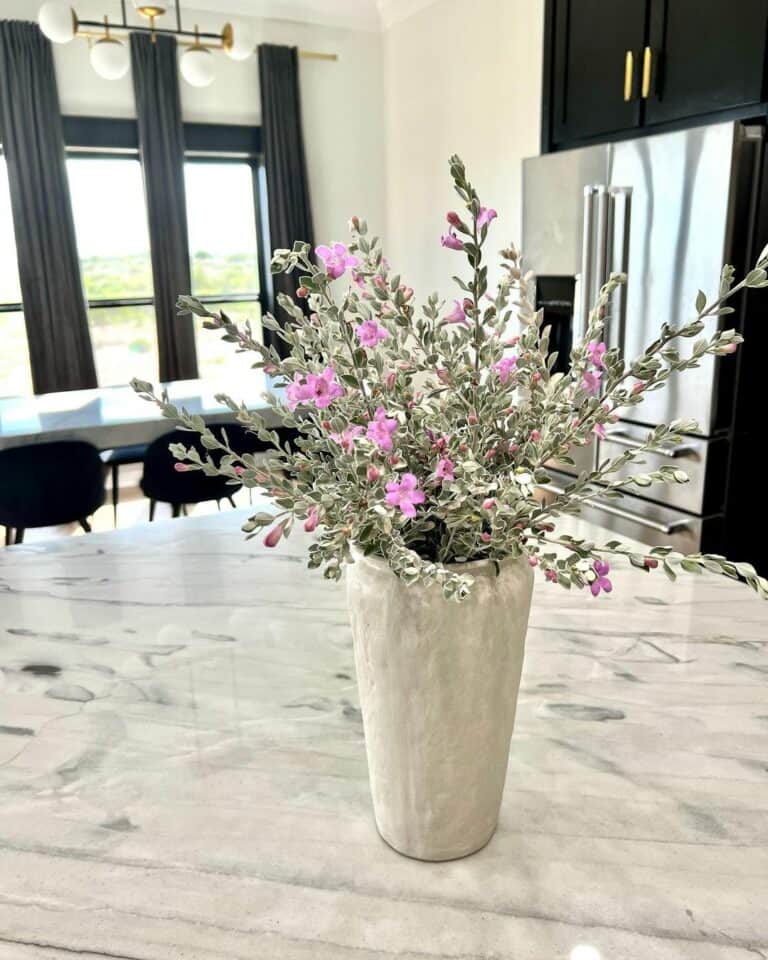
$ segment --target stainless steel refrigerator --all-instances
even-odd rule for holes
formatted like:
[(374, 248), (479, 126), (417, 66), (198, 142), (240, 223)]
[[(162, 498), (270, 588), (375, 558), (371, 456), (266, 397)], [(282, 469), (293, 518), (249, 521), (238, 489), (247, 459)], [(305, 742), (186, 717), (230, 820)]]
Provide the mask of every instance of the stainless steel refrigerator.
[[(744, 269), (759, 242), (764, 130), (763, 124), (726, 123), (560, 152), (523, 161), (523, 253), (526, 265), (537, 274), (537, 300), (563, 359), (585, 328), (587, 313), (600, 286), (612, 271), (627, 272), (627, 283), (611, 308), (606, 337), (610, 346), (619, 345), (627, 358), (635, 358), (658, 335), (662, 322), (678, 323), (691, 316), (698, 288), (714, 295), (725, 261)], [(566, 476), (638, 443), (652, 425), (682, 417), (696, 419), (700, 430), (664, 456), (645, 454), (649, 469), (670, 458), (691, 477), (689, 484), (647, 488), (647, 495), (592, 503), (587, 517), (623, 535), (654, 544), (670, 543), (687, 551), (724, 549), (727, 542), (728, 504), (736, 488), (733, 481), (739, 360), (730, 356), (723, 361), (705, 360), (700, 368), (675, 377), (666, 389), (650, 393), (643, 404), (627, 409), (625, 417), (611, 428), (608, 437), (583, 452), (576, 469), (560, 466), (553, 479), (554, 490), (569, 481)]]

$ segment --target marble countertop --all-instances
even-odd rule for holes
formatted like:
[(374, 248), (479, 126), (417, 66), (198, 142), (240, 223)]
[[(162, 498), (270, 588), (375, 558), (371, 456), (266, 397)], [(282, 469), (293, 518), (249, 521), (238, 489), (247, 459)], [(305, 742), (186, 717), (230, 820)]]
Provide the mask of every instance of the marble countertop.
[[(61, 392), (32, 396), (0, 398), (0, 449), (47, 441), (78, 439), (87, 441), (102, 449), (150, 442), (173, 427), (156, 406), (138, 397), (129, 385), (85, 390)], [(158, 391), (164, 387), (168, 390), (170, 400), (178, 407), (185, 407), (190, 413), (202, 415), (209, 423), (233, 419), (233, 413), (215, 399), (217, 393), (230, 393), (237, 402), (245, 402), (250, 409), (259, 411), (271, 425), (277, 425), (274, 415), (263, 399), (263, 391), (272, 384), (261, 373), (255, 371), (247, 381), (224, 384), (203, 380), (175, 381), (158, 385)]]
[(393, 960), (766, 960), (768, 948), (768, 606), (735, 584), (708, 577), (670, 585), (663, 577), (618, 570), (613, 595), (599, 600), (540, 582), (536, 587), (518, 715), (499, 830), (485, 850), (465, 860), (431, 865), (401, 858), (380, 840), (373, 824), (343, 589), (304, 569), (299, 538), (272, 552), (239, 536), (236, 516), (230, 513), (0, 550), (0, 956), (4, 960)]

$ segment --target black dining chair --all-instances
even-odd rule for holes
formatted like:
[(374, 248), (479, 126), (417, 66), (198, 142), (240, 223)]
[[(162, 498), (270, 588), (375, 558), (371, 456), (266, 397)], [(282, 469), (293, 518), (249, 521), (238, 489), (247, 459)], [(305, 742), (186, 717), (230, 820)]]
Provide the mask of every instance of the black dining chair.
[(90, 444), (82, 441), (56, 441), (23, 446), (0, 451), (0, 524), (6, 528), (5, 545), (23, 543), (25, 529), (60, 525), (76, 522), (88, 533), (91, 529), (88, 518), (105, 502), (104, 470), (98, 450)]
[(120, 466), (142, 463), (148, 450), (149, 444), (139, 444), (117, 447), (100, 451), (100, 456), (104, 465), (110, 469), (111, 477), (111, 496), (114, 524), (117, 528), (118, 516), (119, 492), (119, 470)]
[[(219, 462), (222, 454), (215, 451), (206, 451), (197, 434), (188, 431), (174, 430), (158, 438), (149, 445), (144, 460), (144, 469), (140, 484), (141, 490), (150, 501), (149, 520), (154, 520), (157, 502), (170, 503), (173, 518), (185, 513), (188, 505), (215, 500), (220, 505), (220, 500), (225, 499), (235, 506), (232, 496), (243, 485), (229, 482), (223, 477), (208, 477), (201, 471), (178, 472), (175, 468), (177, 461), (169, 450), (169, 444), (178, 443), (195, 448), (204, 456), (210, 453), (215, 462)], [(230, 448), (239, 454), (266, 452), (273, 449), (271, 444), (259, 440), (257, 436), (238, 423), (228, 423), (211, 426), (213, 433), (220, 437), (225, 430)]]

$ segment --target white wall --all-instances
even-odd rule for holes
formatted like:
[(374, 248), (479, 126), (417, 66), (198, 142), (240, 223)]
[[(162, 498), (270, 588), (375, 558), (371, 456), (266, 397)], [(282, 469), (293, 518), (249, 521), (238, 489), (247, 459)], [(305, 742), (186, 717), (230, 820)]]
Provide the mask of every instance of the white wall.
[[(381, 107), (383, 100), (382, 35), (371, 31), (332, 28), (305, 23), (253, 19), (260, 41), (297, 45), (303, 49), (339, 54), (338, 62), (301, 59), (300, 70), (303, 120), (317, 242), (346, 238), (346, 220), (355, 212), (383, 225), (385, 216), (385, 158), (381, 143)], [(218, 72), (216, 81), (206, 89), (195, 89), (181, 79), (183, 119), (195, 122), (257, 124), (261, 121), (257, 58), (235, 63), (222, 54), (216, 54)], [(65, 114), (96, 116), (131, 117), (135, 115), (131, 74), (118, 81), (101, 80), (90, 67), (86, 42), (80, 39), (67, 45), (55, 45), (55, 59), (62, 110)], [(80, 19), (98, 19), (105, 12), (118, 19), (118, 0), (76, 0), (75, 6)], [(182, 7), (185, 29), (198, 22), (201, 30), (218, 31), (227, 18), (226, 13), (196, 13), (188, 4)], [(0, 18), (35, 19), (38, 4), (35, 0), (0, 0)]]
[(388, 217), (386, 237), (390, 260), (422, 297), (435, 289), (445, 296), (452, 292), (450, 277), (457, 267), (460, 254), (440, 248), (439, 237), (445, 229), (444, 213), (458, 202), (448, 175), (448, 157), (457, 152), (467, 164), (469, 174), (482, 199), (500, 213), (489, 250), (500, 249), (507, 241), (519, 239), (521, 210), (521, 159), (539, 152), (544, 0), (437, 0), (388, 28), (384, 38), (384, 56)]

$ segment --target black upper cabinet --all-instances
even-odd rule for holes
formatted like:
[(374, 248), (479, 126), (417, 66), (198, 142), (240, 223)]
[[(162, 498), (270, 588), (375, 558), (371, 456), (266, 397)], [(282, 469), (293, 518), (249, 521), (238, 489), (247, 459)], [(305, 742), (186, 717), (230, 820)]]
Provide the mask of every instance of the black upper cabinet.
[(765, 104), (768, 24), (768, 0), (555, 0), (546, 0), (543, 126), (543, 150), (548, 150), (623, 136), (665, 124), (681, 124), (693, 118), (715, 118), (724, 111), (745, 111), (744, 115), (754, 115), (754, 107)]
[(650, 5), (648, 56), (651, 61), (651, 88), (645, 103), (645, 124), (651, 124), (676, 120), (757, 103), (763, 99), (763, 86), (768, 8), (767, 0), (709, 0), (653, 0)]
[[(640, 122), (640, 104), (630, 89), (636, 86), (638, 70), (637, 56), (642, 47), (645, 34), (646, 0), (558, 0), (554, 5), (554, 25), (553, 128), (555, 141), (567, 141), (606, 134), (634, 126)], [(628, 96), (625, 100), (625, 79)], [(627, 63), (627, 51), (632, 61)]]

